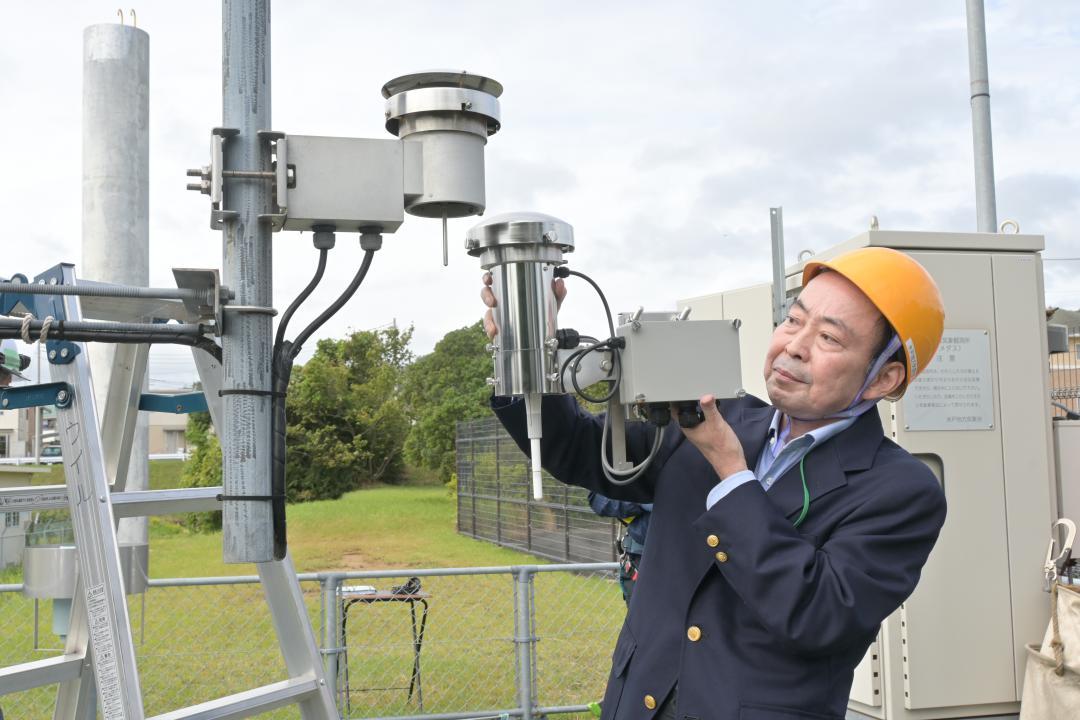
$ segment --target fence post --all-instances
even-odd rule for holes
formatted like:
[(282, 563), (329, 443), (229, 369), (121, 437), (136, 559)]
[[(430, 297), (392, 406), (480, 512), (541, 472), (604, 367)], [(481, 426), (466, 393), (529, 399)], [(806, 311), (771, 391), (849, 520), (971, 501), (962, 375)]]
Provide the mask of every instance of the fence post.
[(564, 521), (565, 547), (564, 557), (567, 562), (571, 562), (571, 533), (570, 522), (569, 485), (564, 485), (563, 489), (564, 491), (563, 507)]
[(518, 702), (524, 720), (531, 720), (535, 704), (535, 656), (537, 639), (535, 632), (534, 568), (527, 566), (514, 567), (515, 621), (515, 629), (514, 640), (516, 652), (515, 662)]
[(498, 482), (495, 484), (496, 506), (496, 543), (501, 545), (501, 486)]
[(340, 576), (332, 573), (324, 576), (321, 581), (321, 597), (324, 621), (322, 650), (325, 660), (325, 671), (326, 681), (335, 699), (335, 703), (340, 713), (341, 707), (338, 679), (339, 664), (345, 641), (341, 632), (340, 604), (338, 600)]

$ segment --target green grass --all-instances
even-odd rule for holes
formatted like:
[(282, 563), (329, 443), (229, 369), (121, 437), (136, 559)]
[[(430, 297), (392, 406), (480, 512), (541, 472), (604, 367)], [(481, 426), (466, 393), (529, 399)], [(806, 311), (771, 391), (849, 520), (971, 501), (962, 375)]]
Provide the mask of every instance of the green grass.
[[(129, 602), (148, 714), (155, 714), (283, 678), (284, 671), (260, 588), (256, 585), (155, 589)], [(396, 576), (356, 582), (385, 589), (407, 577), (409, 568), (542, 564), (537, 558), (457, 535), (455, 499), (440, 485), (394, 487), (386, 486), (348, 493), (340, 499), (288, 506), (289, 548), (299, 572), (356, 569), (388, 569)], [(514, 707), (513, 580), (509, 575), (490, 576), (425, 578), (422, 587), (432, 596), (422, 656), (425, 713)], [(535, 582), (539, 701), (544, 705), (584, 703), (601, 697), (614, 640), (625, 612), (617, 585), (609, 579), (559, 573), (539, 575)], [(353, 717), (418, 713), (416, 701), (405, 703), (412, 655), (408, 608), (404, 604), (354, 605), (348, 613), (349, 669)], [(255, 574), (254, 565), (224, 565), (221, 533), (193, 534), (163, 518), (151, 525), (151, 574), (154, 578)], [(0, 599), (0, 666), (53, 655), (32, 649), (33, 605), (19, 596), (5, 593)], [(52, 693), (41, 690), (10, 696), (1, 703), (10, 717), (49, 717)], [(158, 461), (151, 464), (151, 487), (175, 486), (182, 462)], [(305, 600), (317, 638), (322, 639), (320, 596), (316, 583), (304, 583)], [(43, 603), (38, 632), (46, 643), (57, 643), (50, 631), (50, 603)], [(297, 718), (294, 710), (279, 710), (271, 717)]]

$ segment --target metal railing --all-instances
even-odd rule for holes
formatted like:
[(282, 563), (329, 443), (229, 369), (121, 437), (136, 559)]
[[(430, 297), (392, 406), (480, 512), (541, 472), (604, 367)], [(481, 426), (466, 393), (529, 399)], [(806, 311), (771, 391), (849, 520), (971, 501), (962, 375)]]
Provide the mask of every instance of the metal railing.
[[(1066, 407), (1075, 412), (1080, 412), (1080, 344), (1077, 340), (1080, 335), (1080, 328), (1068, 328), (1068, 352), (1051, 354), (1049, 361), (1050, 400), (1058, 405)], [(1051, 405), (1052, 417), (1065, 417), (1067, 412), (1060, 407)]]
[[(601, 698), (616, 636), (626, 613), (612, 563), (313, 573), (299, 576), (308, 609), (343, 718), (395, 718), (401, 720), (519, 717), (586, 712), (588, 703)], [(257, 576), (153, 579), (145, 596), (128, 598), (147, 715), (159, 714), (282, 679), (286, 673)], [(52, 603), (24, 598), (19, 584), (0, 585), (0, 667), (61, 654), (62, 640), (51, 633)], [(43, 688), (0, 697), (0, 709), (9, 718), (51, 718), (55, 689)], [(265, 717), (299, 718), (297, 708), (282, 708)], [(405, 587), (411, 578), (417, 578), (419, 587)]]
[(458, 531), (462, 534), (557, 561), (574, 562), (598, 562), (613, 561), (617, 558), (614, 543), (618, 533), (618, 523), (613, 519), (596, 516), (588, 505), (588, 491), (557, 482), (545, 472), (543, 480), (544, 500), (535, 500), (532, 496), (529, 461), (494, 417), (456, 424)]

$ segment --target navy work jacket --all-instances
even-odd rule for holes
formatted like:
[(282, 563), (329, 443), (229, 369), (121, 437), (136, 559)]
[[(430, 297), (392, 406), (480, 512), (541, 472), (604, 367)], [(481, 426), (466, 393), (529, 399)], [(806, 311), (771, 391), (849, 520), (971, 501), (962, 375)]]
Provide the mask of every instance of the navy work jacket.
[[(565, 396), (546, 396), (543, 401), (542, 465), (556, 478), (618, 499), (654, 504), (648, 541), (627, 618), (615, 647), (603, 709), (603, 720), (649, 720), (676, 684), (678, 718), (702, 720), (803, 720), (844, 717), (854, 670), (878, 632), (880, 623), (912, 593), (947, 512), (943, 490), (928, 467), (885, 437), (877, 411), (865, 412), (853, 425), (805, 456), (805, 472), (812, 505), (799, 528), (792, 526), (804, 503), (798, 464), (778, 479), (767, 493), (758, 482), (744, 483), (706, 511), (706, 495), (721, 479), (676, 425), (668, 426), (659, 454), (643, 477), (624, 487), (606, 481), (599, 461), (602, 422)], [(741, 442), (748, 466), (753, 468), (764, 447), (774, 408), (751, 396), (723, 402), (720, 409)], [(524, 404), (494, 397), (493, 409), (519, 446), (529, 452)], [(627, 423), (628, 458), (636, 464), (647, 456), (655, 428), (645, 423)]]

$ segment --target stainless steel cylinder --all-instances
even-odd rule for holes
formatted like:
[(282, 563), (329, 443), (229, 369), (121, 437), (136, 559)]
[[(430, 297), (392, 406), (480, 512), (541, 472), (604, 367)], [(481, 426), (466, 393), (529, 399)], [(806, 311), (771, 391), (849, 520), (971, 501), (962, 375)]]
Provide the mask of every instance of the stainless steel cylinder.
[(503, 87), (491, 78), (452, 71), (429, 71), (395, 78), (384, 85), (382, 92), (386, 99), (386, 130), (403, 140), (419, 142), (422, 146), (422, 194), (412, 199), (405, 209), (412, 215), (433, 218), (445, 217), (452, 218), (482, 214), (486, 205), (484, 171), (484, 148), (488, 138), (500, 129), (498, 97)]
[(537, 213), (515, 213), (496, 216), (468, 230), (465, 249), (472, 255), (480, 257), (482, 267), (493, 275), (492, 287), (497, 303), (493, 314), (498, 333), (493, 342), (495, 392), (501, 396), (556, 393), (562, 391), (556, 377), (558, 372), (556, 353), (557, 306), (552, 286), (554, 267), (564, 263), (563, 254), (572, 251), (574, 246), (572, 226), (558, 219)]
[[(82, 262), (79, 275), (94, 280), (133, 286), (149, 285), (149, 87), (150, 39), (146, 32), (133, 26), (113, 23), (88, 26), (84, 31), (82, 129)], [(99, 421), (104, 417), (117, 352), (129, 355), (128, 350), (101, 342), (87, 345)], [(139, 414), (127, 462), (124, 489), (136, 491), (149, 489), (148, 451), (149, 435), (147, 414)], [(148, 518), (120, 518), (117, 533), (120, 542), (148, 543)]]
[(23, 593), (25, 597), (42, 599), (73, 598), (77, 574), (77, 551), (75, 545), (38, 545), (25, 547), (23, 551)]

